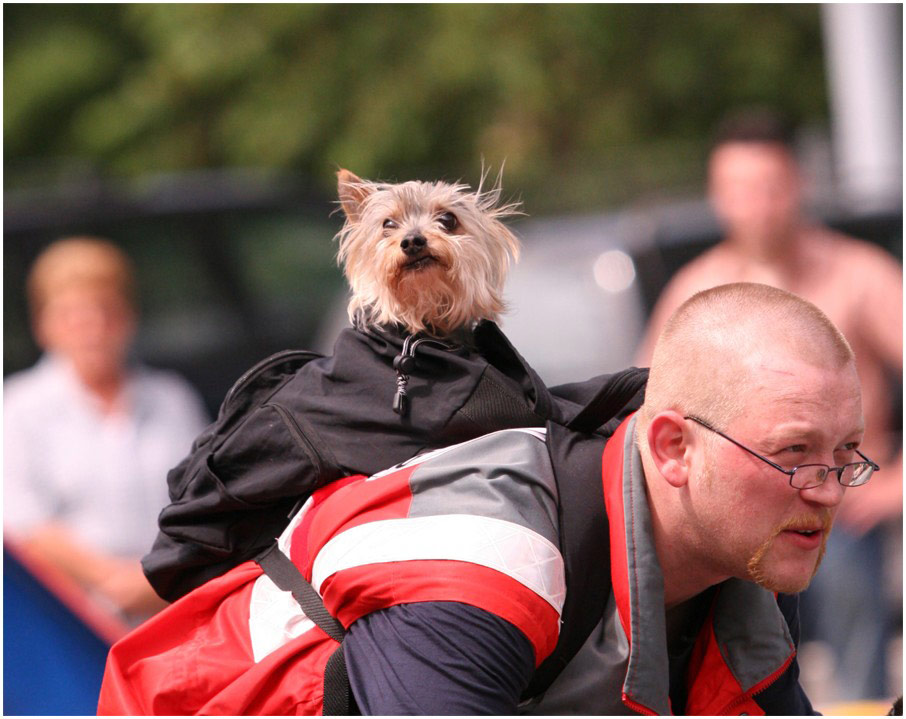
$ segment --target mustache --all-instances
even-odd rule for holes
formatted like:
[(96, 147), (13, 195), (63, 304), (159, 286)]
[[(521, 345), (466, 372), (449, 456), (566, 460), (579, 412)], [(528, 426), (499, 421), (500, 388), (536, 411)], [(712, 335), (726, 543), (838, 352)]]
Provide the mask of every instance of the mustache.
[(833, 514), (829, 508), (824, 508), (815, 513), (796, 515), (784, 521), (775, 527), (772, 533), (772, 537), (775, 537), (784, 531), (821, 530), (826, 533), (830, 533), (833, 523)]

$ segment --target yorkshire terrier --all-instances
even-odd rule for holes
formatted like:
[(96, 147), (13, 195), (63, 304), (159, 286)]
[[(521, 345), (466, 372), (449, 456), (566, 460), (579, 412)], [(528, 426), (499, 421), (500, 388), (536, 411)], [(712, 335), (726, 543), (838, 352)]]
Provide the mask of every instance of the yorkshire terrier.
[(355, 325), (397, 325), (410, 334), (444, 338), (483, 319), (494, 321), (505, 308), (502, 293), (510, 262), (518, 259), (519, 241), (500, 220), (519, 213), (518, 203), (500, 204), (501, 194), (500, 180), (489, 190), (471, 192), (469, 186), (439, 182), (408, 181), (397, 185), (363, 180), (343, 168), (338, 173), (339, 199), (347, 220), (338, 235), (339, 245), (338, 262), (342, 264), (352, 293), (347, 312)]

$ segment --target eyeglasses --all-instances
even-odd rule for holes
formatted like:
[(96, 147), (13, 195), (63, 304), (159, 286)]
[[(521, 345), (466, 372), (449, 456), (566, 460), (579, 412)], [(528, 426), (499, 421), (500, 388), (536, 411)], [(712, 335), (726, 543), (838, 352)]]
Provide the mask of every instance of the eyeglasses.
[(691, 420), (729, 441), (783, 473), (789, 476), (790, 485), (797, 489), (806, 489), (816, 487), (822, 484), (830, 473), (835, 472), (840, 485), (850, 487), (863, 485), (868, 482), (874, 471), (878, 471), (881, 467), (857, 450), (854, 451), (865, 461), (845, 464), (841, 466), (833, 467), (823, 464), (808, 464), (800, 465), (788, 470), (757, 453), (734, 439), (716, 429), (703, 420), (694, 416), (685, 416), (684, 419)]

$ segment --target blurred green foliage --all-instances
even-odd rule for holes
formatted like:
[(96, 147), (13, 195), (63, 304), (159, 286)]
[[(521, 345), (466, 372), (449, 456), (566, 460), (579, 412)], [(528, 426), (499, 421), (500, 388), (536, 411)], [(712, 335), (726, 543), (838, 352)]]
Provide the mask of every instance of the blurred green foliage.
[(114, 177), (209, 167), (268, 167), (305, 173), (329, 192), (338, 164), (367, 177), (477, 179), (482, 162), (496, 169), (505, 161), (506, 188), (517, 188), (533, 213), (597, 208), (626, 201), (659, 188), (698, 189), (708, 131), (727, 108), (763, 101), (783, 108), (799, 121), (823, 124), (827, 111), (818, 5), (726, 4), (453, 4), (359, 5), (337, 4), (9, 4), (4, 6), (4, 127), (6, 187), (14, 187), (50, 178), (84, 165)]

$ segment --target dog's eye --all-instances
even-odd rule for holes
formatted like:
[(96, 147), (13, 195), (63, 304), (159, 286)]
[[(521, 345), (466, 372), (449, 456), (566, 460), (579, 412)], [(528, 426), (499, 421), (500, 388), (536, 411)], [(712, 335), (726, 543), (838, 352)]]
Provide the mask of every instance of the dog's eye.
[(393, 219), (388, 218), (383, 221), (383, 227), (386, 229), (395, 229), (399, 226), (397, 224)]
[(453, 231), (458, 225), (458, 221), (455, 215), (450, 212), (445, 212), (439, 216), (438, 221), (445, 231)]

